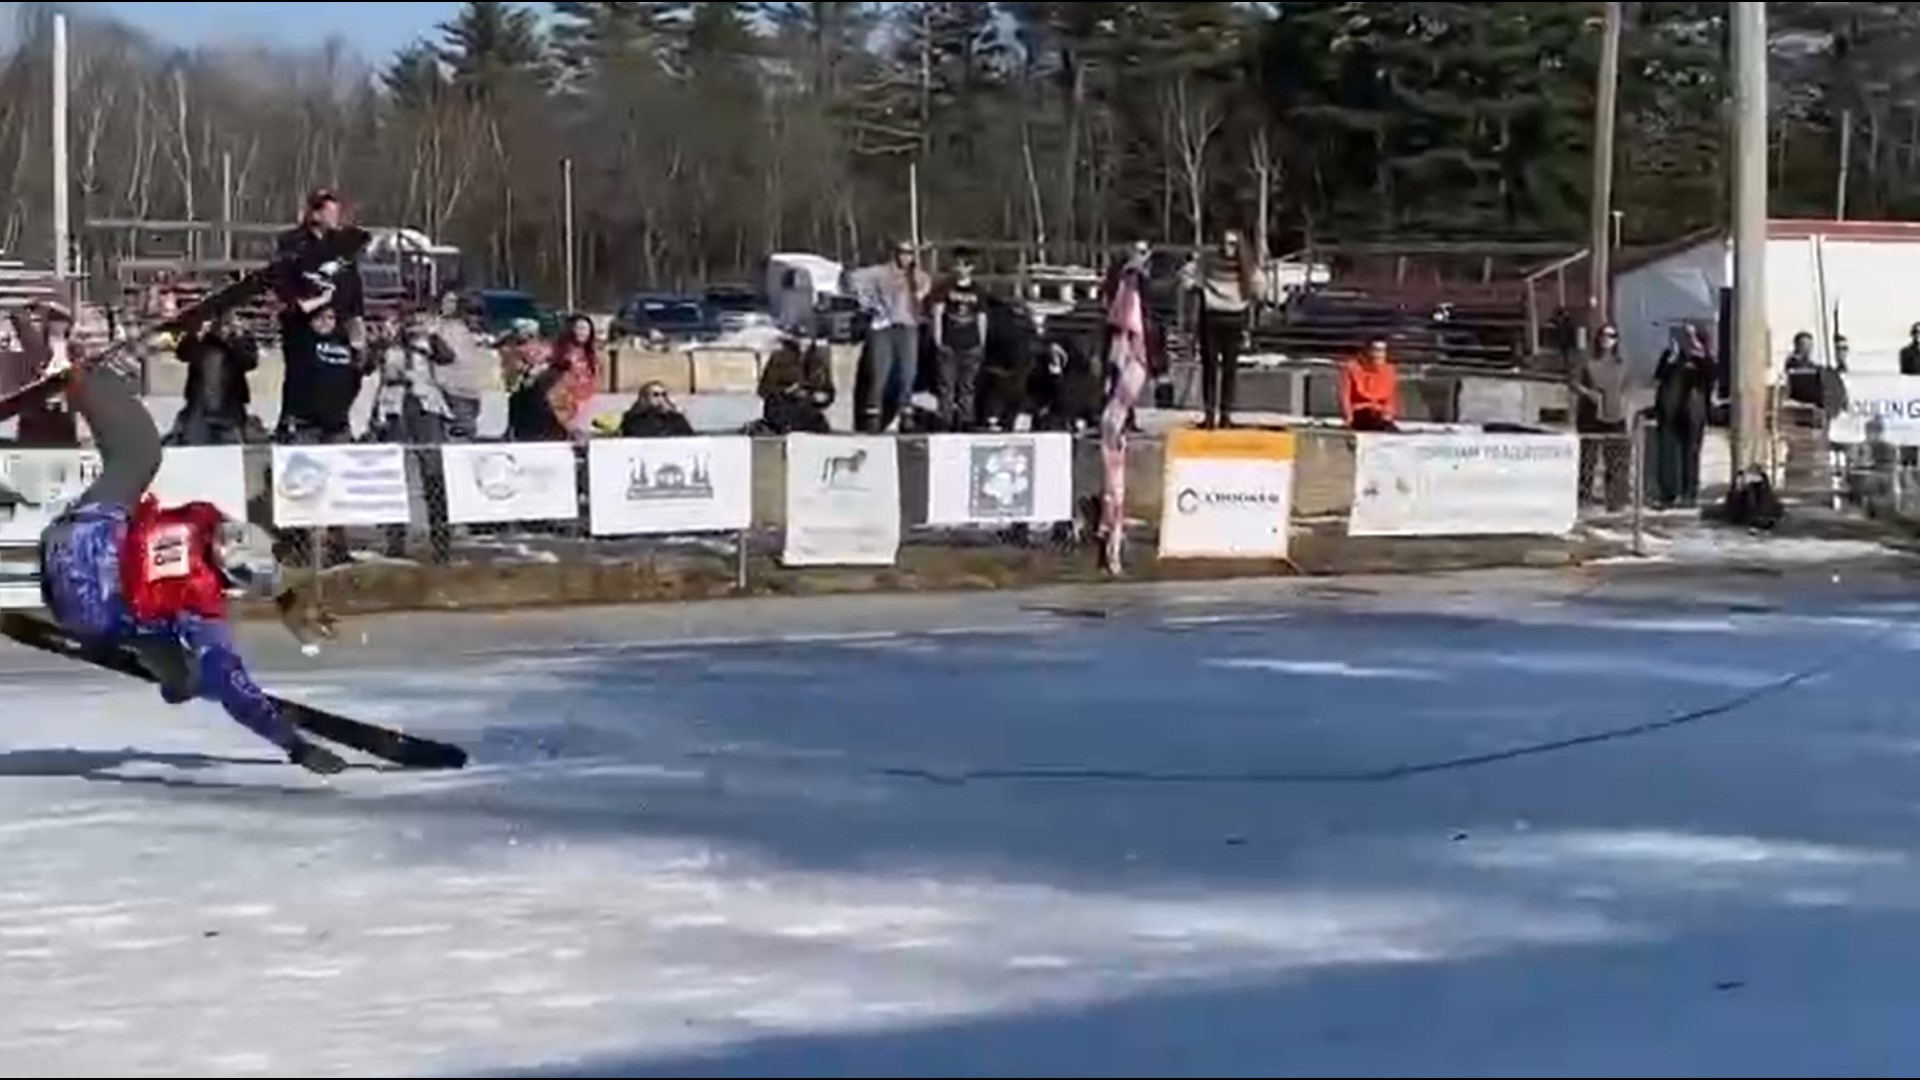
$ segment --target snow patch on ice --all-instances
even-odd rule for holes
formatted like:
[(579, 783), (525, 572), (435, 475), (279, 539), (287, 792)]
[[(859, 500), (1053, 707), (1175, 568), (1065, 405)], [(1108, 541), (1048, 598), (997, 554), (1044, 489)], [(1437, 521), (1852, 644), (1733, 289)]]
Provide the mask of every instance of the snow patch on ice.
[(1625, 831), (1617, 832), (1564, 832), (1546, 835), (1535, 834), (1499, 839), (1475, 846), (1467, 855), (1467, 860), (1481, 866), (1516, 867), (1566, 866), (1569, 862), (1610, 862), (1697, 868), (1750, 867), (1802, 868), (1806, 867), (1843, 868), (1901, 865), (1906, 858), (1898, 853), (1747, 836), (1723, 836), (1654, 831)]
[[(1594, 565), (1627, 565), (1650, 562), (1696, 565), (1737, 564), (1795, 565), (1833, 563), (1885, 557), (1896, 554), (1896, 550), (1869, 540), (1780, 536), (1703, 524), (1673, 526), (1663, 523), (1648, 530), (1642, 542), (1642, 555), (1609, 556), (1590, 561)], [(1594, 538), (1622, 545), (1632, 544), (1630, 532), (1601, 528), (1589, 531)]]
[(1461, 662), (1534, 674), (1639, 677), (1676, 683), (1708, 686), (1727, 689), (1753, 689), (1779, 682), (1788, 673), (1664, 660), (1644, 653), (1552, 652), (1461, 653)]
[(1315, 661), (1272, 658), (1226, 658), (1204, 660), (1205, 666), (1221, 669), (1272, 672), (1282, 674), (1318, 677), (1412, 681), (1442, 681), (1447, 677), (1440, 673), (1422, 669), (1357, 665), (1339, 661)]

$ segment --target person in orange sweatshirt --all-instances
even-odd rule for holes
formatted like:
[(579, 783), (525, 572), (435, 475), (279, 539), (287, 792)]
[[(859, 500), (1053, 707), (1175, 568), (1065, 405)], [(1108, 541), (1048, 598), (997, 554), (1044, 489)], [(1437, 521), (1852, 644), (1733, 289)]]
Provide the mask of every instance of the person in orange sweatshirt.
[(1355, 431), (1395, 431), (1397, 410), (1397, 372), (1388, 357), (1388, 347), (1384, 340), (1371, 341), (1366, 355), (1347, 360), (1341, 368), (1340, 401), (1343, 419)]

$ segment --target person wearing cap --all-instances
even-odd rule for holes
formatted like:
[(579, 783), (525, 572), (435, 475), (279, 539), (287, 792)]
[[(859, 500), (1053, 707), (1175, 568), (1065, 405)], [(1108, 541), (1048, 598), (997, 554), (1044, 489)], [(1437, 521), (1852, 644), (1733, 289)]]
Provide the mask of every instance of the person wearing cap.
[(292, 324), (304, 317), (305, 312), (295, 311), (301, 301), (309, 299), (326, 289), (331, 292), (330, 304), (339, 323), (351, 331), (361, 323), (365, 315), (363, 286), (356, 266), (352, 263), (336, 264), (319, 274), (304, 274), (295, 269), (298, 263), (294, 258), (321, 243), (328, 234), (341, 227), (342, 208), (338, 196), (330, 189), (319, 187), (308, 196), (300, 223), (277, 238), (276, 259), (285, 269), (274, 280), (274, 292), (282, 305), (281, 328), (283, 336)]

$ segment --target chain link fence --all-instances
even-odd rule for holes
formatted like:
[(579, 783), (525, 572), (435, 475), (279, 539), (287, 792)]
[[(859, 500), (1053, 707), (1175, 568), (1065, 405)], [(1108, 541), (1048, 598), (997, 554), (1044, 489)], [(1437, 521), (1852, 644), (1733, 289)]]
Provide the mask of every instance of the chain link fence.
[[(585, 574), (631, 567), (646, 575), (725, 575), (743, 591), (756, 573), (781, 566), (789, 513), (787, 447), (777, 438), (753, 438), (751, 521), (743, 528), (636, 534), (596, 525), (593, 483), (644, 484), (646, 477), (595, 475), (590, 460), (593, 444), (469, 443), (461, 446), (512, 451), (540, 445), (566, 454), (575, 476), (569, 503), (546, 520), (476, 521), (461, 512), (457, 489), (475, 481), (438, 446), (403, 447), (409, 503), (405, 523), (282, 530), (283, 553), (291, 565), (322, 574), (343, 566), (404, 566), (469, 584), (488, 573), (509, 574), (524, 566), (577, 567)], [(1060, 514), (1033, 520), (995, 520), (991, 512), (965, 524), (929, 523), (930, 440), (912, 435), (889, 437), (898, 452), (897, 526), (902, 563), (936, 548), (964, 562), (971, 551), (998, 560), (1019, 552), (1050, 558), (1071, 555), (1095, 566), (1101, 540), (1101, 504), (1105, 478), (1098, 439), (1082, 435), (1071, 440), (1070, 491)], [(1614, 534), (1642, 550), (1645, 513), (1659, 492), (1647, 466), (1649, 434), (1637, 426), (1625, 431), (1588, 433), (1579, 437), (1579, 510), (1584, 525)], [(1291, 517), (1297, 527), (1339, 532), (1354, 500), (1353, 433), (1339, 429), (1317, 428), (1301, 432), (1301, 459), (1293, 484)], [(1152, 551), (1159, 525), (1164, 441), (1155, 435), (1133, 436), (1127, 466), (1126, 528), (1133, 561)], [(258, 475), (253, 487), (269, 502), (269, 448), (249, 448), (249, 467)], [(255, 521), (270, 522), (272, 505), (256, 507)]]
[(1650, 433), (1638, 420), (1617, 430), (1580, 432), (1576, 495), (1579, 517), (1589, 528), (1624, 535), (1635, 554), (1645, 554), (1645, 517), (1648, 504), (1657, 494), (1657, 479), (1648, 471)]
[[(586, 574), (632, 571), (659, 578), (728, 576), (737, 591), (749, 588), (751, 567), (780, 563), (787, 538), (787, 445), (781, 438), (718, 437), (752, 443), (751, 520), (742, 528), (631, 532), (595, 518), (594, 481), (611, 485), (627, 503), (653, 498), (670, 485), (711, 495), (708, 480), (697, 475), (595, 475), (592, 449), (627, 440), (586, 441), (569, 445), (488, 442), (398, 447), (406, 472), (406, 523), (276, 527), (281, 556), (292, 571), (313, 575), (323, 594), (334, 572), (357, 567), (402, 568), (469, 587), (487, 575), (508, 576), (525, 567), (564, 567)], [(929, 454), (927, 437), (888, 437), (897, 448), (898, 540), (903, 559), (916, 548), (956, 551), (1028, 552), (1052, 557), (1085, 551), (1091, 564), (1102, 480), (1097, 439), (1071, 439), (1070, 490), (1058, 519), (1029, 520), (1032, 502), (1011, 497), (1006, 521), (982, 510), (982, 520), (961, 524), (928, 523)], [(529, 451), (562, 456), (574, 474), (563, 506), (552, 506), (550, 516), (527, 520), (475, 521), (473, 492), (492, 481), (510, 487), (514, 476), (477, 477), (473, 461), (525, 459)], [(252, 520), (274, 523), (274, 447), (246, 447)], [(1159, 479), (1133, 473), (1132, 484), (1152, 483), (1156, 503)], [(643, 440), (663, 449), (678, 440)], [(1033, 477), (1013, 476), (1009, 484), (1032, 483)], [(1132, 523), (1144, 535), (1144, 519)]]

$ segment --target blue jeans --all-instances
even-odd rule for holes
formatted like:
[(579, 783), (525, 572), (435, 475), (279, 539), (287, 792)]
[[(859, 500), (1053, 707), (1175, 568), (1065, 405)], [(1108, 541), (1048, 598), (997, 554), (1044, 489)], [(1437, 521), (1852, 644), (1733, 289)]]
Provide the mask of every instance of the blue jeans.
[(866, 360), (870, 365), (870, 379), (866, 385), (866, 399), (858, 403), (862, 418), (875, 425), (871, 430), (884, 431), (912, 398), (917, 377), (920, 330), (918, 326), (895, 325), (869, 331)]

